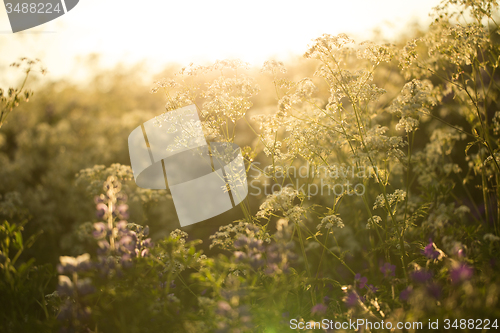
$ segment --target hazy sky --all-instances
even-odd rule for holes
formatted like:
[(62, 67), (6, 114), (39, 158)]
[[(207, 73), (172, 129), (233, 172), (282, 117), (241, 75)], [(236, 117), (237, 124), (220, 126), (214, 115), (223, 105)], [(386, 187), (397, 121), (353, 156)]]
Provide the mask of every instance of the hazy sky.
[(5, 65), (22, 56), (41, 58), (53, 77), (73, 77), (78, 74), (75, 59), (94, 52), (102, 54), (102, 66), (110, 66), (121, 61), (129, 64), (146, 59), (152, 71), (160, 71), (163, 63), (174, 61), (185, 64), (237, 57), (257, 66), (270, 57), (284, 60), (290, 54), (302, 54), (312, 39), (324, 33), (336, 34), (344, 31), (360, 41), (371, 37), (374, 28), (379, 27), (386, 36), (391, 37), (398, 34), (415, 21), (425, 24), (429, 23), (428, 12), (441, 1), (437, 0), (392, 0), (266, 1), (185, 1), (145, 0), (140, 1), (122, 0), (80, 0), (79, 4), (71, 11), (56, 20), (23, 32), (12, 34), (5, 8), (2, 3), (0, 10), (0, 76), (6, 76)]

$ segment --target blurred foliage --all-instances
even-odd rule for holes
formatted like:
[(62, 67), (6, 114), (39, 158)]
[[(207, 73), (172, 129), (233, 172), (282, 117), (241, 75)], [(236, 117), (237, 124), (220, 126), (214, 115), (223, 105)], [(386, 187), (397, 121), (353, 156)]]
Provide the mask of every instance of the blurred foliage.
[[(393, 44), (357, 43), (345, 35), (323, 35), (314, 40), (303, 58), (288, 66), (278, 61), (268, 60), (260, 70), (235, 60), (218, 61), (208, 66), (189, 65), (177, 71), (166, 69), (151, 89), (140, 83), (140, 69), (99, 71), (87, 84), (74, 85), (63, 80), (41, 84), (33, 97), (24, 84), (1, 93), (0, 144), (0, 256), (1, 331), (12, 332), (149, 332), (153, 331), (192, 332), (288, 332), (292, 320), (304, 323), (326, 319), (340, 321), (363, 319), (388, 322), (440, 320), (444, 332), (443, 319), (499, 319), (500, 275), (500, 177), (499, 44), (496, 1), (444, 1), (433, 13), (435, 20), (427, 30)], [(166, 119), (159, 113), (195, 103), (210, 141), (234, 142), (241, 146), (247, 163), (251, 194), (237, 207), (207, 221), (180, 230), (170, 192), (140, 189), (135, 185), (126, 143), (129, 133), (141, 123), (155, 117), (159, 125)], [(309, 189), (325, 185), (342, 187), (341, 191), (318, 196)], [(456, 326), (464, 331), (472, 328), (458, 321)], [(27, 61), (26, 79), (35, 62)], [(306, 176), (290, 172), (297, 169), (308, 171)], [(164, 93), (164, 99), (144, 92)], [(20, 103), (23, 96), (31, 103)]]

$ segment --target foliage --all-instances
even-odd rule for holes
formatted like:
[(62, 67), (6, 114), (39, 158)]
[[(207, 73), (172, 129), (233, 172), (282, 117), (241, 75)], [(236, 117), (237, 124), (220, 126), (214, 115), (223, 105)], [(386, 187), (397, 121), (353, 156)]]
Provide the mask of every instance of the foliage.
[[(49, 90), (51, 99), (60, 96), (61, 107), (51, 116), (42, 115), (49, 102), (41, 100), (32, 123), (11, 121), (0, 138), (1, 216), (18, 223), (2, 224), (2, 293), (7, 301), (2, 326), (11, 331), (28, 324), (40, 330), (58, 328), (62, 332), (145, 332), (154, 331), (191, 332), (288, 332), (291, 322), (367, 320), (390, 323), (420, 321), (426, 329), (429, 320), (498, 319), (500, 232), (500, 114), (498, 110), (500, 46), (496, 18), (498, 6), (494, 1), (446, 1), (435, 10), (435, 20), (425, 33), (399, 45), (358, 43), (345, 35), (324, 35), (314, 40), (305, 54), (306, 61), (288, 71), (280, 61), (268, 60), (259, 73), (240, 61), (219, 61), (209, 66), (189, 66), (156, 82), (151, 92), (164, 92), (167, 113), (156, 117), (157, 126), (165, 125), (169, 111), (195, 103), (206, 135), (210, 141), (235, 142), (243, 146), (251, 192), (238, 208), (241, 212), (198, 224), (206, 232), (196, 234), (196, 229), (176, 230), (172, 203), (167, 191), (140, 190), (134, 185), (124, 146), (117, 145), (139, 123), (154, 116), (155, 100), (132, 98), (134, 90), (119, 80), (107, 84), (108, 93), (84, 91), (107, 107), (116, 103), (125, 108), (126, 114), (112, 107), (107, 114), (79, 98), (75, 87)], [(19, 254), (35, 239), (22, 243), (21, 227), (27, 218), (33, 227), (27, 234), (36, 235), (36, 230), (46, 230), (56, 242), (42, 262), (59, 257), (57, 291), (50, 266), (33, 266), (33, 260)], [(145, 110), (127, 109), (124, 100)]]

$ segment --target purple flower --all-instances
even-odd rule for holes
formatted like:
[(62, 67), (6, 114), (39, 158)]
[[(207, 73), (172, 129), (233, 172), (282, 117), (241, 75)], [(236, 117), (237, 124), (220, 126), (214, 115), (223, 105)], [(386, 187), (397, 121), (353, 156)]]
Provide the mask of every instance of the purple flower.
[(471, 279), (471, 278), (473, 274), (473, 268), (469, 266), (466, 264), (460, 264), (460, 265), (454, 268), (450, 271), (450, 277), (453, 283), (457, 283)]
[(373, 293), (377, 292), (378, 290), (379, 289), (371, 284), (370, 284), (366, 286), (368, 287), (368, 289)]
[(412, 280), (418, 283), (424, 283), (431, 279), (432, 277), (432, 273), (426, 270), (422, 269), (420, 270), (418, 270), (411, 273), (411, 276)]
[(72, 296), (73, 294), (74, 288), (73, 283), (70, 278), (64, 275), (60, 275), (59, 277), (59, 281), (57, 290), (60, 295), (65, 296)]
[(230, 311), (231, 311), (231, 307), (228, 302), (223, 301), (219, 301), (217, 304), (217, 308), (216, 312), (221, 315), (223, 315)]
[(147, 248), (151, 248), (155, 245), (154, 244), (151, 239), (152, 238), (148, 238), (142, 241), (142, 246)]
[(247, 256), (246, 253), (245, 253), (241, 251), (236, 251), (235, 250), (234, 255), (236, 259), (236, 261), (241, 261), (245, 259), (246, 259)]
[(98, 203), (96, 206), (96, 216), (100, 219), (104, 218), (104, 217), (108, 211), (108, 206), (103, 203)]
[(322, 303), (317, 303), (311, 310), (311, 314), (314, 315), (316, 314), (323, 315), (325, 314), (327, 310), (327, 306), (326, 305)]
[(431, 259), (437, 259), (439, 256), (439, 252), (434, 249), (434, 244), (432, 241), (432, 239), (430, 239), (429, 242), (429, 244), (425, 246), (424, 250), (422, 250), (422, 254)]
[(427, 292), (428, 294), (436, 299), (439, 299), (441, 295), (441, 288), (438, 284), (434, 283), (432, 283), (427, 286)]
[(77, 287), (78, 293), (81, 295), (86, 295), (95, 292), (95, 289), (90, 278), (84, 278), (78, 280), (76, 285)]
[(130, 236), (124, 236), (124, 237), (120, 239), (119, 244), (120, 250), (124, 252), (130, 252), (134, 250), (135, 248), (135, 243), (134, 239)]
[(113, 215), (117, 216), (120, 218), (124, 219), (128, 219), (129, 216), (128, 209), (129, 206), (125, 204), (121, 204), (117, 206), (113, 213)]
[(235, 249), (236, 248), (241, 248), (245, 246), (249, 241), (247, 237), (243, 235), (240, 235), (234, 242)]
[(104, 223), (100, 222), (96, 223), (94, 223), (94, 226), (93, 237), (97, 239), (100, 239), (105, 237), (107, 233), (107, 227)]
[(250, 249), (254, 249), (260, 252), (264, 251), (263, 242), (264, 241), (254, 238), (252, 239), (251, 239), (248, 245)]
[(249, 262), (251, 266), (255, 269), (261, 268), (259, 267), (265, 264), (264, 260), (262, 258), (262, 254), (260, 253), (249, 254)]
[(265, 274), (270, 275), (271, 275), (278, 271), (279, 267), (276, 264), (272, 263), (273, 264), (268, 264), (266, 269), (265, 270)]
[(350, 308), (354, 307), (357, 303), (359, 298), (356, 292), (352, 292), (352, 291), (348, 293), (344, 299), (344, 302), (348, 308)]
[(360, 273), (357, 273), (355, 276), (355, 281), (358, 281), (359, 283), (359, 288), (361, 289), (365, 287), (367, 282), (367, 277), (362, 277)]
[(400, 295), (400, 299), (403, 301), (407, 301), (412, 292), (412, 287), (410, 286), (401, 291)]
[(98, 241), (98, 246), (99, 248), (97, 250), (98, 255), (102, 255), (101, 256), (105, 254), (109, 251), (110, 247), (110, 245), (108, 241), (106, 240), (102, 240)]
[(99, 196), (95, 196), (94, 199), (94, 201), (96, 205), (100, 203), (104, 203), (104, 198), (102, 198)]
[(120, 221), (116, 224), (116, 226), (118, 230), (124, 232), (122, 231), (127, 231), (127, 227), (128, 223), (127, 221), (122, 220)]
[(380, 270), (384, 275), (386, 277), (391, 276), (395, 276), (395, 272), (396, 266), (391, 264), (392, 263), (386, 262), (381, 268), (380, 266)]

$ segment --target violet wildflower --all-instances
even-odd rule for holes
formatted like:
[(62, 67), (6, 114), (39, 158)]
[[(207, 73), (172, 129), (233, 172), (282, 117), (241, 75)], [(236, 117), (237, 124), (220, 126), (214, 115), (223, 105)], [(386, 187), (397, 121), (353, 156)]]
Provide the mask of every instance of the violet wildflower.
[(270, 275), (272, 275), (279, 270), (279, 267), (274, 263), (270, 263), (272, 264), (268, 264), (266, 269), (265, 270), (265, 274)]
[(104, 203), (105, 201), (105, 196), (103, 195), (99, 196), (95, 196), (94, 198), (94, 201), (96, 205), (100, 203)]
[(393, 276), (393, 277), (395, 276), (395, 272), (396, 266), (388, 262), (387, 262), (382, 266), (381, 265), (380, 270), (384, 275), (384, 277)]
[(78, 279), (77, 283), (76, 284), (77, 290), (79, 295), (86, 295), (95, 292), (95, 289), (90, 278), (85, 278), (81, 279)]
[(349, 308), (350, 308), (354, 307), (357, 303), (359, 299), (359, 298), (356, 292), (351, 291), (343, 298), (345, 305)]
[(124, 253), (133, 251), (135, 248), (135, 244), (136, 246), (134, 239), (130, 236), (125, 236), (121, 238), (119, 242), (119, 249)]
[(255, 269), (257, 269), (264, 264), (264, 260), (262, 258), (262, 254), (260, 253), (249, 254), (249, 262), (251, 266)]
[(102, 256), (108, 253), (110, 248), (110, 245), (108, 241), (106, 240), (101, 240), (97, 243), (98, 245), (97, 254), (100, 256)]
[(427, 286), (427, 292), (428, 294), (436, 299), (439, 299), (442, 291), (440, 286), (439, 285), (435, 283), (432, 283)]
[(400, 300), (405, 301), (407, 301), (411, 294), (413, 289), (411, 286), (408, 287), (402, 290), (399, 297), (400, 297)]
[(469, 266), (466, 264), (460, 264), (460, 265), (454, 268), (450, 271), (450, 277), (453, 283), (457, 283), (465, 281), (471, 279), (473, 274), (473, 268)]
[(106, 214), (108, 211), (108, 206), (103, 203), (98, 203), (96, 206), (96, 214), (97, 218), (102, 219), (103, 219)]
[(126, 232), (127, 230), (127, 228), (128, 222), (124, 220), (120, 220), (122, 221), (117, 222), (116, 226), (119, 231), (122, 232)]
[(360, 273), (357, 273), (355, 276), (355, 281), (359, 282), (359, 288), (362, 289), (366, 286), (367, 281), (367, 277), (362, 277)]
[(121, 204), (116, 207), (117, 208), (113, 211), (113, 215), (123, 219), (128, 219), (129, 216), (128, 209), (129, 206), (126, 204)]
[(247, 257), (246, 253), (245, 253), (241, 251), (236, 251), (235, 250), (234, 255), (236, 259), (236, 261), (243, 261)]
[(249, 240), (248, 239), (245, 235), (240, 235), (234, 242), (234, 247), (237, 248), (241, 248), (248, 244)]
[(58, 280), (58, 285), (57, 290), (60, 296), (72, 296), (73, 294), (73, 284), (70, 278), (64, 275), (59, 275)]
[(263, 241), (259, 239), (253, 238), (249, 243), (248, 245), (249, 249), (255, 250), (260, 252), (264, 251), (263, 242)]
[(99, 239), (104, 238), (107, 234), (107, 227), (104, 223), (100, 222), (96, 223), (94, 223), (94, 227), (93, 236), (94, 238)]
[(432, 239), (429, 239), (429, 244), (427, 244), (422, 252), (423, 255), (430, 259), (437, 259), (439, 256), (439, 252), (434, 249), (434, 244), (432, 241)]
[(148, 238), (142, 241), (142, 247), (151, 248), (155, 245), (154, 244), (151, 239), (152, 238)]
[(311, 314), (314, 315), (318, 314), (319, 315), (323, 315), (325, 314), (327, 310), (327, 306), (326, 305), (322, 303), (317, 303), (311, 310)]
[(217, 308), (216, 312), (220, 315), (224, 315), (233, 309), (231, 307), (226, 301), (219, 301), (217, 304)]
[(418, 283), (425, 283), (432, 278), (432, 273), (426, 270), (422, 269), (420, 270), (418, 270), (411, 273), (411, 276), (412, 280)]

